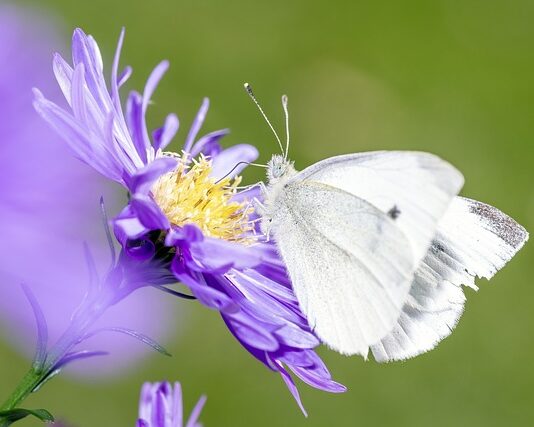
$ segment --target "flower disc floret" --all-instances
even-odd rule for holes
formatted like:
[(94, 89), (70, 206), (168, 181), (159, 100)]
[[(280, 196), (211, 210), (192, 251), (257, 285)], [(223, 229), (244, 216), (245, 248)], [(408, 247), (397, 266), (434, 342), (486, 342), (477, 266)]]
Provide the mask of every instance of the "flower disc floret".
[(242, 179), (239, 175), (233, 179), (227, 177), (217, 180), (211, 176), (212, 168), (212, 161), (201, 155), (198, 160), (193, 159), (189, 165), (187, 160), (188, 156), (184, 154), (175, 170), (162, 176), (157, 180), (152, 188), (152, 194), (156, 202), (171, 224), (178, 227), (182, 227), (187, 224), (194, 224), (201, 229), (205, 236), (223, 239), (227, 241), (249, 244), (254, 242), (254, 223), (249, 219), (254, 210), (251, 204), (246, 202), (237, 202), (232, 200), (237, 193), (237, 188)]

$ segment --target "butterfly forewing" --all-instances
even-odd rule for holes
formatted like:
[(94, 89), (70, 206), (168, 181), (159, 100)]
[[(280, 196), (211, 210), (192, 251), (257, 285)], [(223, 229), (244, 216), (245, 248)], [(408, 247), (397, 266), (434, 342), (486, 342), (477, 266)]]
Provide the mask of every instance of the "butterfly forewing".
[(459, 192), (463, 184), (463, 176), (455, 168), (438, 157), (428, 153), (403, 151), (379, 151), (344, 155), (330, 158), (317, 163), (305, 169), (293, 178), (293, 182), (311, 181), (320, 182), (342, 189), (366, 201), (394, 219), (398, 226), (406, 235), (411, 245), (416, 264), (423, 258), (435, 233), (438, 221), (443, 216), (452, 200)]
[(309, 180), (290, 182), (273, 202), (271, 209), (273, 213), (272, 232), (288, 269), (297, 298), (310, 324), (317, 334), (327, 345), (344, 354), (360, 354), (366, 357), (369, 346), (375, 344), (389, 332), (396, 323), (410, 287), (415, 266), (410, 244), (405, 235), (390, 217), (371, 204), (341, 189)]

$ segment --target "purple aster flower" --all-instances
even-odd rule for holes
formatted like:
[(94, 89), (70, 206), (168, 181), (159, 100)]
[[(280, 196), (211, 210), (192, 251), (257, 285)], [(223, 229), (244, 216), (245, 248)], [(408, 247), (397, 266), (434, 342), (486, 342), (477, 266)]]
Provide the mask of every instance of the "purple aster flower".
[(139, 418), (136, 424), (137, 427), (199, 427), (203, 426), (198, 421), (201, 412), (206, 401), (206, 396), (202, 396), (195, 406), (188, 420), (184, 424), (184, 419), (182, 403), (182, 391), (180, 383), (176, 382), (172, 385), (168, 382), (162, 382), (158, 383), (145, 383), (141, 390), (139, 409)]
[[(94, 228), (102, 226), (98, 203), (102, 195), (108, 200), (116, 199), (117, 193), (109, 188), (109, 184), (90, 168), (73, 159), (71, 153), (35, 112), (32, 106), (32, 88), (35, 84), (46, 89), (55, 100), (61, 98), (47, 69), (50, 52), (58, 42), (52, 23), (43, 14), (33, 15), (29, 9), (0, 5), (0, 116), (0, 178), (4, 184), (0, 192), (0, 232), (2, 239), (0, 250), (0, 321), (7, 337), (28, 353), (32, 350), (28, 344), (34, 336), (34, 321), (19, 283), (27, 283), (35, 294), (47, 319), (49, 337), (52, 342), (59, 337), (86, 291), (87, 277), (82, 244), (85, 239), (91, 246), (98, 266), (103, 259), (107, 265), (108, 247), (102, 241), (103, 233), (94, 233)], [(102, 328), (118, 326), (131, 328), (161, 339), (173, 322), (171, 308), (175, 304), (157, 293), (144, 290), (137, 292), (112, 310), (105, 313), (95, 327)], [(111, 356), (98, 361), (74, 365), (75, 374), (94, 377), (116, 375), (146, 353), (144, 347), (127, 339), (118, 339), (111, 334), (100, 334), (91, 339), (91, 346), (109, 351)], [(137, 316), (141, 309), (147, 316)]]
[(238, 173), (259, 155), (254, 147), (243, 143), (223, 150), (220, 139), (227, 134), (226, 130), (215, 131), (197, 139), (209, 106), (208, 99), (204, 100), (188, 134), (181, 154), (163, 152), (178, 130), (178, 119), (170, 114), (164, 124), (149, 135), (145, 118), (150, 99), (168, 64), (165, 60), (157, 66), (148, 79), (143, 94), (131, 92), (123, 113), (118, 90), (132, 71), (128, 68), (119, 76), (117, 72), (124, 31), (120, 37), (112, 68), (110, 90), (106, 86), (100, 52), (94, 39), (77, 28), (73, 37), (73, 67), (58, 55), (54, 56), (54, 73), (69, 105), (67, 111), (48, 100), (37, 89), (34, 105), (43, 118), (64, 137), (76, 156), (105, 176), (123, 185), (129, 194), (129, 203), (113, 221), (115, 234), (128, 256), (139, 262), (164, 259), (169, 262), (169, 270), (179, 281), (188, 286), (201, 303), (220, 312), (230, 331), (249, 352), (269, 368), (279, 373), (303, 410), (297, 390), (289, 371), (313, 387), (332, 392), (344, 392), (345, 388), (331, 379), (330, 373), (314, 351), (319, 342), (300, 310), (284, 267), (274, 248), (258, 230), (258, 219), (251, 200), (262, 197), (257, 188), (249, 187), (240, 192)]

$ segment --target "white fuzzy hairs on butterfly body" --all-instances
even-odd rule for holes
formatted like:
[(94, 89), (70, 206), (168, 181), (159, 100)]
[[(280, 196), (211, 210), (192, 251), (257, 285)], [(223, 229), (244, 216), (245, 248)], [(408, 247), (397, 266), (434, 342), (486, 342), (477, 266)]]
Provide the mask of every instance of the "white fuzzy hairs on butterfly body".
[(289, 124), (288, 97), (284, 94), (281, 99), (285, 119), (286, 139), (285, 150), (278, 134), (259, 103), (249, 83), (245, 83), (244, 88), (249, 96), (255, 104), (274, 135), (282, 153), (283, 154), (274, 154), (271, 159), (267, 164), (267, 176), (268, 186), (262, 188), (263, 197), (265, 202), (259, 207), (261, 212), (262, 219), (261, 228), (263, 233), (269, 238), (271, 227), (273, 213), (266, 206), (272, 206), (272, 201), (276, 200), (280, 192), (284, 187), (289, 179), (298, 173), (297, 172), (292, 161), (288, 160), (288, 155), (290, 139)]

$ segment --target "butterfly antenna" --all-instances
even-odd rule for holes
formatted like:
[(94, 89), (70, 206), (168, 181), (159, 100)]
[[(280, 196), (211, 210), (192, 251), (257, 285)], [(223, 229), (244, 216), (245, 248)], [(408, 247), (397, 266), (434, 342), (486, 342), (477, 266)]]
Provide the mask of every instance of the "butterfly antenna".
[(227, 173), (222, 177), (216, 181), (216, 185), (217, 184), (222, 181), (235, 171), (240, 165), (245, 164), (249, 166), (254, 166), (263, 168), (267, 168), (267, 166), (265, 165), (249, 162), (244, 161), (240, 161)]
[(247, 83), (245, 83), (244, 86), (245, 90), (256, 105), (265, 120), (275, 136), (276, 139), (279, 145), (282, 152), (283, 153), (284, 151), (283, 146), (279, 137), (273, 126), (267, 117), (259, 103), (256, 98), (252, 90), (251, 86)]
[(287, 160), (288, 155), (290, 138), (289, 125), (289, 120), (288, 103), (288, 99), (287, 95), (283, 95), (282, 98), (282, 104), (284, 111), (285, 118), (286, 134), (286, 147), (284, 155), (284, 158)]

